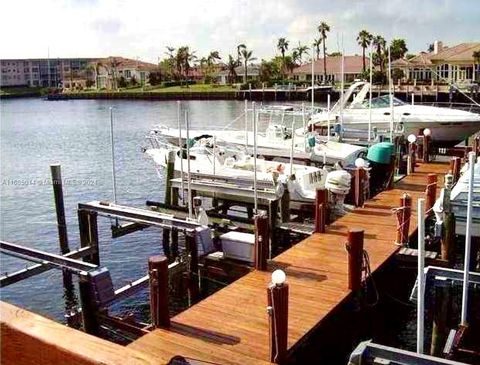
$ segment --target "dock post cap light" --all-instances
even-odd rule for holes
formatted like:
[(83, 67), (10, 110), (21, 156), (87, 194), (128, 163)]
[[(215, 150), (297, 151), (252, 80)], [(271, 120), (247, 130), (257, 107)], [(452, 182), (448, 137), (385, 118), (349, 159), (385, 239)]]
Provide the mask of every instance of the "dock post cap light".
[(286, 275), (284, 271), (279, 269), (276, 270), (272, 272), (271, 278), (272, 284), (279, 286), (284, 284), (286, 280)]
[(362, 158), (357, 158), (354, 163), (357, 168), (361, 168), (365, 167), (365, 160)]
[(423, 132), (423, 135), (426, 136), (430, 136), (431, 134), (431, 130), (429, 128), (425, 128)]
[(408, 142), (411, 143), (415, 143), (417, 138), (416, 137), (414, 134), (410, 134), (407, 138)]

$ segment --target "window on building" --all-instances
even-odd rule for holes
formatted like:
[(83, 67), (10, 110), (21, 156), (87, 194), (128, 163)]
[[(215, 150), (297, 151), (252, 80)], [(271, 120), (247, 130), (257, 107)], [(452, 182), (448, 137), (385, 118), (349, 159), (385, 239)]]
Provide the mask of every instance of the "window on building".
[(131, 78), (131, 70), (125, 70), (125, 77), (127, 78)]
[(30, 71), (29, 68), (24, 68), (24, 73), (28, 73)]

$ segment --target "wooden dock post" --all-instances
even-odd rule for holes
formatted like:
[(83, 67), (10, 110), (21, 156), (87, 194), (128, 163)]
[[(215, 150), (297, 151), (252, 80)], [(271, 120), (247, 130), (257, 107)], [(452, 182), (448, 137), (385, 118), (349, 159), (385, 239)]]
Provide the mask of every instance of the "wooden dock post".
[(199, 298), (199, 289), (198, 266), (198, 251), (195, 236), (193, 233), (188, 233), (188, 231), (185, 235), (185, 243), (187, 252), (189, 255), (190, 260), (187, 271), (188, 289), (189, 299), (190, 305), (196, 303)]
[(315, 208), (315, 233), (323, 233), (325, 232), (327, 217), (328, 190), (324, 189), (316, 189)]
[(438, 178), (436, 174), (428, 174), (427, 176), (426, 197), (426, 209), (427, 215), (431, 215), (431, 212), (430, 212), (434, 205), (436, 200), (436, 195), (438, 182)]
[(80, 277), (79, 282), (79, 293), (81, 304), (82, 312), (82, 316), (84, 331), (89, 334), (94, 335), (98, 335), (100, 330), (100, 325), (97, 319), (96, 314), (97, 310), (93, 296), (93, 291), (92, 284), (88, 277)]
[(270, 243), (270, 247), (269, 258), (272, 258), (275, 254), (278, 247), (276, 238), (277, 228), (276, 230), (277, 224), (277, 219), (279, 204), (279, 200), (273, 200), (269, 202), (268, 215), (270, 219), (269, 226)]
[(281, 270), (277, 270), (272, 273), (272, 282), (267, 289), (267, 295), (269, 319), (269, 336), (270, 362), (280, 364), (284, 364), (286, 360), (288, 340), (288, 310), (289, 288), (288, 283), (285, 282), (285, 273)]
[(461, 166), (461, 158), (459, 157), (452, 157), (450, 164), (450, 165), (454, 179), (454, 183), (456, 183), (458, 180), (460, 176)]
[(451, 306), (450, 285), (447, 279), (440, 280), (436, 280), (435, 285), (434, 308), (433, 315), (432, 338), (430, 352), (431, 356), (442, 356), (443, 349), (449, 332), (448, 323), (449, 314), (451, 311)]
[[(167, 159), (166, 173), (165, 184), (165, 194), (164, 203), (169, 205), (173, 205), (173, 196), (172, 185), (171, 181), (174, 177), (174, 168), (176, 156), (176, 151), (173, 150), (168, 152)], [(163, 252), (171, 261), (171, 257), (170, 236), (171, 234), (169, 229), (163, 228), (162, 233), (162, 242)], [(177, 199), (177, 205), (178, 203), (178, 196)]]
[(98, 236), (97, 217), (97, 213), (83, 210), (78, 210), (78, 217), (80, 237), (80, 244), (82, 248), (91, 246), (94, 250), (94, 254), (93, 252), (92, 255), (84, 257), (84, 261), (95, 264), (96, 265), (100, 265), (99, 246)]
[(365, 184), (365, 175), (366, 173), (363, 167), (357, 167), (355, 170), (354, 184), (355, 188), (355, 195), (354, 193), (355, 205), (357, 207), (362, 207), (364, 204), (365, 196), (364, 192), (365, 192), (364, 182)]
[(269, 253), (269, 234), (268, 217), (264, 215), (255, 215), (254, 219), (255, 227), (254, 259), (254, 266), (256, 270), (265, 271), (267, 268), (267, 261)]
[(430, 153), (431, 137), (429, 133), (426, 133), (424, 132), (428, 130), (426, 128), (423, 133), (424, 133), (423, 142), (423, 162), (425, 163), (429, 163), (430, 161)]
[(472, 150), (475, 154), (477, 158), (478, 157), (480, 150), (480, 137), (479, 135), (475, 135), (473, 138), (472, 146)]
[(148, 261), (150, 293), (150, 310), (152, 323), (155, 328), (160, 327), (168, 328), (170, 326), (169, 305), (169, 286), (168, 259), (164, 256), (158, 255), (150, 257)]
[(290, 221), (290, 195), (287, 184), (285, 184), (284, 189), (283, 195), (282, 196), (280, 206), (281, 204), (281, 215), (282, 223), (285, 223)]
[(412, 199), (410, 195), (404, 192), (400, 199), (400, 208), (398, 208), (396, 212), (397, 216), (397, 233), (396, 244), (401, 246), (408, 245), (409, 241), (409, 231), (411, 215), (411, 211)]
[(348, 231), (348, 240), (347, 244), (348, 258), (348, 288), (353, 291), (357, 291), (361, 288), (362, 272), (363, 253), (364, 235), (364, 230), (358, 229), (352, 229)]

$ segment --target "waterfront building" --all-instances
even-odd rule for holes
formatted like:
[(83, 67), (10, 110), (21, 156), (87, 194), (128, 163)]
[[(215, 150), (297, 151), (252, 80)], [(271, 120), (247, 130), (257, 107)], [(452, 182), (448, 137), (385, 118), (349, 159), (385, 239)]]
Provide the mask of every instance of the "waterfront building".
[(476, 81), (480, 80), (480, 61), (475, 59), (474, 52), (480, 52), (480, 42), (464, 43), (448, 47), (443, 45), (442, 41), (435, 41), (432, 52), (422, 52), (410, 59), (401, 59), (397, 60), (392, 63), (393, 67), (401, 69), (404, 74), (404, 80), (409, 81), (425, 83), (446, 82), (450, 83), (454, 82), (462, 84), (470, 84)]
[(5, 87), (25, 86), (30, 87), (55, 87), (67, 89), (75, 89), (93, 86), (109, 89), (114, 85), (113, 79), (117, 80), (123, 77), (126, 83), (130, 83), (134, 80), (141, 85), (148, 83), (149, 73), (157, 68), (156, 64), (120, 57), (110, 57), (106, 58), (78, 58), (22, 59), (8, 59), (0, 60), (1, 77), (0, 86)]
[[(260, 65), (256, 64), (252, 64), (247, 66), (247, 82), (254, 81), (258, 80), (260, 73)], [(245, 67), (242, 65), (236, 67), (235, 70), (236, 77), (234, 83), (244, 83), (245, 73)], [(224, 85), (229, 83), (229, 70), (225, 69), (217, 74), (217, 78), (218, 82)]]
[[(326, 61), (326, 77), (325, 79), (324, 66), (324, 62), (323, 58), (314, 61), (314, 81), (321, 83), (329, 83), (340, 82), (342, 75), (342, 56), (332, 56), (334, 57), (327, 56)], [(344, 56), (344, 73), (346, 82), (351, 82), (356, 79), (361, 78), (363, 71), (363, 60), (362, 56), (355, 55), (353, 56)], [(311, 62), (300, 66), (294, 69), (291, 75), (293, 80), (311, 82), (312, 72), (312, 66)], [(369, 59), (367, 56), (365, 61), (368, 69)]]

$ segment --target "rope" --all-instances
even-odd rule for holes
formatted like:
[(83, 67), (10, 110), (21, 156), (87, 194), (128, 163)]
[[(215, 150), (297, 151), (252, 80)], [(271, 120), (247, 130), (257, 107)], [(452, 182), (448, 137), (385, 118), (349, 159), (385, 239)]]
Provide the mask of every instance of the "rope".
[[(362, 270), (364, 273), (364, 278), (363, 280), (365, 284), (364, 285), (365, 299), (366, 297), (365, 305), (368, 307), (373, 307), (377, 305), (379, 301), (379, 293), (374, 279), (371, 272), (370, 261), (368, 253), (366, 250), (363, 250), (363, 262), (364, 264)], [(368, 295), (368, 285), (367, 281), (370, 277), (375, 295), (375, 299), (372, 303), (368, 303), (367, 297)]]
[(275, 355), (274, 360), (273, 362), (277, 363), (278, 353), (278, 337), (277, 328), (276, 313), (273, 295), (273, 290), (270, 291), (272, 307), (273, 317), (274, 326), (275, 350)]

